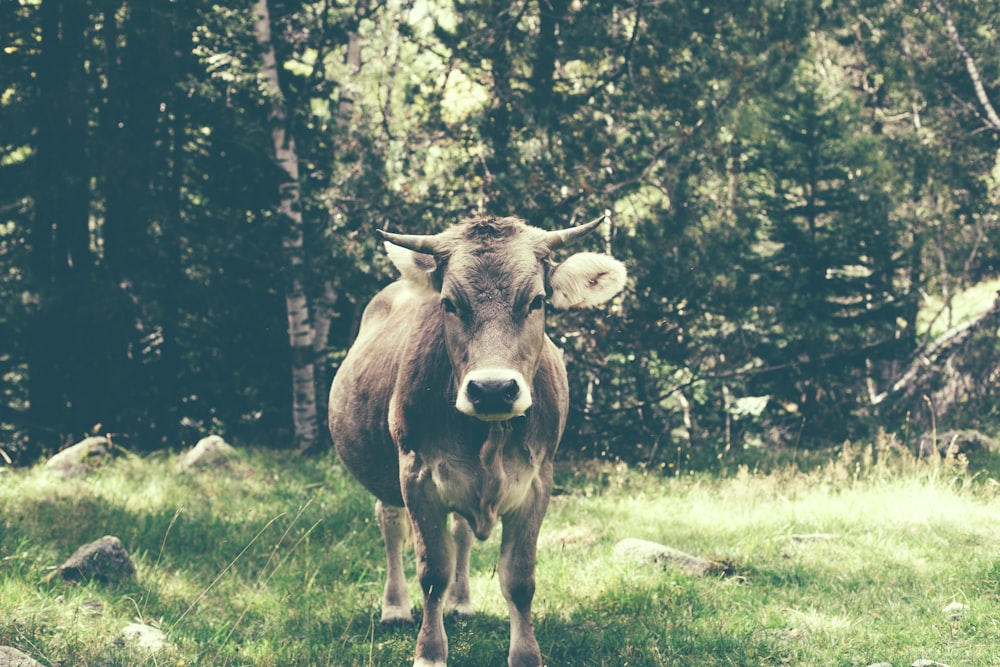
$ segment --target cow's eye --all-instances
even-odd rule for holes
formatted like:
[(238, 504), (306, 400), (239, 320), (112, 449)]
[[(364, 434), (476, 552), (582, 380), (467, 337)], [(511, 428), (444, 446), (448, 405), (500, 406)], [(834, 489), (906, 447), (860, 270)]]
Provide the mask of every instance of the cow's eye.
[(542, 310), (544, 303), (544, 295), (537, 295), (531, 302), (529, 305), (529, 311), (533, 311)]
[(448, 313), (455, 314), (459, 311), (453, 301), (446, 297), (443, 297), (441, 301), (443, 309)]

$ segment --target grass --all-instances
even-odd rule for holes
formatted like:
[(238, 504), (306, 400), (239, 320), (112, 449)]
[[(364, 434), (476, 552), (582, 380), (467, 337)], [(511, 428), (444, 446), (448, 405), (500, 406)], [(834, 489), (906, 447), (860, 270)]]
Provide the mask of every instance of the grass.
[[(845, 449), (830, 461), (805, 472), (788, 467), (766, 472), (744, 468), (721, 477), (697, 473), (667, 478), (653, 472), (595, 463), (562, 464), (539, 550), (536, 632), (548, 666), (759, 665), (909, 665), (922, 657), (953, 666), (1000, 665), (1000, 485), (986, 475), (970, 473), (961, 461), (919, 462), (884, 436), (872, 446)], [(84, 481), (54, 481), (39, 468), (3, 473), (0, 486), (0, 645), (12, 645), (47, 665), (409, 665), (413, 655), (415, 627), (380, 628), (377, 623), (384, 565), (371, 499), (341, 470), (333, 456), (299, 461), (266, 451), (243, 451), (241, 463), (226, 473), (179, 474), (174, 456), (119, 458)], [(473, 554), (474, 619), (448, 619), (452, 666), (504, 665), (508, 638), (506, 610), (494, 571), (499, 538), (496, 534)], [(139, 572), (136, 581), (115, 586), (46, 582), (47, 575), (81, 544), (108, 533), (120, 536)], [(612, 546), (623, 537), (640, 537), (731, 564), (733, 575), (698, 578), (676, 572), (648, 570), (613, 561)], [(123, 626), (137, 620), (162, 627), (174, 648), (156, 657), (133, 654), (114, 640)]]

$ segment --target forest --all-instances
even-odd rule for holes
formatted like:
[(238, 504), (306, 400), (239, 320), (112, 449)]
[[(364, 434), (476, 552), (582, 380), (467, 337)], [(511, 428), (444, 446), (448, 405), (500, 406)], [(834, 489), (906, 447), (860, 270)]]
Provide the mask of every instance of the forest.
[(368, 299), (394, 276), (374, 230), (430, 234), (473, 214), (515, 215), (549, 230), (607, 215), (603, 233), (583, 243), (621, 258), (631, 273), (627, 291), (605, 310), (550, 315), (549, 333), (566, 354), (573, 403), (564, 448), (572, 453), (660, 465), (695, 464), (753, 447), (817, 448), (886, 431), (915, 435), (934, 428), (998, 429), (997, 378), (1000, 373), (1000, 115), (999, 1), (995, 0), (358, 0), (4, 0), (0, 13), (0, 457), (23, 465), (89, 434), (108, 434), (116, 444), (139, 452), (181, 447), (212, 431), (238, 441), (303, 451), (327, 449), (324, 399)]

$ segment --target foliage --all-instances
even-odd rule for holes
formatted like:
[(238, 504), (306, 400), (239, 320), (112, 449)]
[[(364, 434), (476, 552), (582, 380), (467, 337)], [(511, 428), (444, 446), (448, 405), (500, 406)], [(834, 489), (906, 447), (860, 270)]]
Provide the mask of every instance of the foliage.
[[(574, 408), (564, 448), (634, 461), (710, 460), (750, 444), (818, 445), (871, 434), (882, 415), (874, 399), (895, 383), (912, 354), (951, 319), (955, 295), (1000, 273), (998, 131), (981, 99), (995, 97), (1000, 74), (993, 52), (998, 2), (709, 2), (632, 3), (620, 0), (319, 2), (274, 0), (269, 3), (289, 129), (297, 141), (303, 219), (303, 285), (318, 338), (313, 350), (320, 396), (354, 335), (365, 302), (391, 276), (372, 230), (435, 232), (472, 211), (518, 215), (549, 229), (609, 213), (612, 224), (590, 247), (615, 253), (630, 265), (630, 290), (609, 311), (553, 317), (553, 336), (567, 352)], [(0, 338), (11, 343), (0, 348), (0, 449), (25, 463), (88, 432), (110, 432), (140, 451), (180, 445), (211, 429), (291, 445), (291, 366), (284, 299), (294, 279), (281, 251), (288, 224), (277, 214), (279, 195), (249, 1), (150, 4), (127, 0), (21, 0), (0, 8)], [(950, 24), (968, 55), (959, 58)], [(924, 324), (933, 303), (938, 328)]]
[[(728, 473), (716, 478), (686, 470), (676, 475), (591, 461), (559, 469), (556, 494), (540, 538), (536, 627), (547, 665), (621, 665), (784, 663), (789, 665), (907, 663), (929, 657), (945, 664), (990, 664), (999, 658), (996, 624), (991, 621), (998, 584), (997, 484), (954, 460), (918, 460), (888, 437), (852, 446), (819, 466), (752, 468), (732, 459)], [(106, 665), (201, 664), (224, 665), (345, 665), (404, 664), (411, 659), (415, 639), (413, 627), (382, 628), (376, 623), (385, 563), (370, 497), (329, 456), (291, 459), (271, 450), (247, 451), (228, 470), (177, 473), (177, 456), (121, 457), (81, 481), (51, 479), (41, 466), (6, 473), (0, 496), (0, 645), (12, 645), (46, 663)], [(503, 659), (507, 641), (506, 608), (494, 574), (499, 534), (473, 551), (472, 587), (475, 618), (446, 620), (456, 664), (488, 664)], [(119, 535), (136, 564), (137, 580), (115, 586), (46, 581), (46, 575), (80, 544), (109, 533)], [(612, 559), (613, 544), (627, 536), (648, 539), (729, 563), (732, 576), (699, 578), (676, 572), (632, 567)], [(163, 628), (172, 647), (166, 655), (146, 658), (114, 643), (123, 626), (136, 620)], [(411, 559), (406, 560), (414, 597), (419, 600)], [(943, 611), (956, 601), (964, 605), (959, 613)]]

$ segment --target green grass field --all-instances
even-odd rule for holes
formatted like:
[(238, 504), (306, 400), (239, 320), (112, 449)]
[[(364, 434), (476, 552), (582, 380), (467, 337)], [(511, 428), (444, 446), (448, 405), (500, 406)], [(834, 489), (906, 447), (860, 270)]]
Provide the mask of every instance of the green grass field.
[[(536, 613), (537, 634), (547, 666), (760, 665), (910, 665), (921, 657), (956, 667), (1000, 664), (1000, 485), (987, 474), (967, 470), (961, 461), (919, 462), (884, 439), (877, 445), (849, 450), (807, 472), (786, 466), (767, 472), (737, 468), (727, 474), (684, 474), (674, 477), (607, 464), (561, 464), (557, 491), (540, 540)], [(40, 468), (0, 474), (0, 645), (14, 646), (46, 665), (368, 665), (409, 665), (417, 631), (412, 627), (381, 628), (378, 621), (384, 559), (370, 498), (341, 470), (333, 456), (301, 460), (265, 451), (244, 451), (238, 465), (223, 473), (179, 474), (174, 456), (121, 457), (84, 480), (55, 481)], [(507, 616), (494, 571), (499, 540), (497, 533), (473, 554), (474, 620), (448, 620), (452, 666), (505, 665)], [(136, 581), (113, 586), (47, 581), (48, 575), (80, 545), (106, 534), (119, 536), (137, 564)], [(611, 547), (624, 537), (640, 537), (729, 564), (730, 574), (702, 578), (615, 562)], [(173, 647), (165, 654), (144, 657), (115, 641), (122, 627), (137, 620), (163, 628)]]

